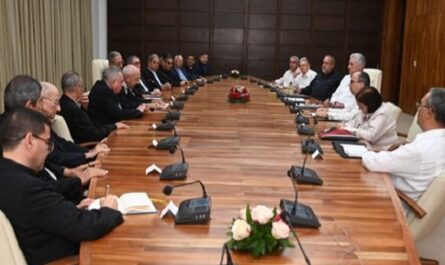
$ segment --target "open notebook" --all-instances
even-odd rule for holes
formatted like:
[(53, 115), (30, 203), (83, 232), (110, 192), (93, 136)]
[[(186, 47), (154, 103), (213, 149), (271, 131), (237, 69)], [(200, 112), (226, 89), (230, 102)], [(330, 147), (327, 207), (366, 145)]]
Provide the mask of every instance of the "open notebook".
[[(157, 210), (148, 196), (146, 192), (133, 192), (129, 193), (122, 194), (118, 199), (118, 210), (123, 214), (129, 214), (152, 213), (156, 213)], [(96, 199), (89, 207), (89, 210), (96, 209), (100, 209), (100, 199)]]

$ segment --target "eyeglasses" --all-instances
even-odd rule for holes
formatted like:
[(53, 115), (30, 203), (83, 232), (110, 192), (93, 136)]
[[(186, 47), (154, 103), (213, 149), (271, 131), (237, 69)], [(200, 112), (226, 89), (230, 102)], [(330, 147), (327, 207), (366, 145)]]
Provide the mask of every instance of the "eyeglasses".
[(51, 99), (46, 97), (42, 97), (42, 98), (47, 100), (54, 104), (55, 105), (59, 105), (59, 100)]
[(170, 65), (174, 63), (171, 61), (166, 61), (166, 63)]
[(49, 139), (45, 139), (37, 135), (33, 134), (32, 135), (32, 136), (38, 139), (43, 141), (47, 146), (48, 148), (48, 152), (52, 152), (54, 148), (54, 143), (52, 142), (50, 138)]

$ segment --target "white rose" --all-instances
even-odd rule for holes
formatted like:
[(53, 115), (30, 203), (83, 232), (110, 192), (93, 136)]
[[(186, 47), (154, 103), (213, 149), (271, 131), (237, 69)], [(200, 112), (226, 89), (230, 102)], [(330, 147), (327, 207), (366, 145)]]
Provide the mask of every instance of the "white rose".
[(242, 208), (239, 212), (238, 217), (239, 218), (243, 220), (247, 221), (246, 213), (247, 209), (245, 208), (243, 210)]
[(232, 228), (232, 232), (234, 240), (239, 241), (244, 239), (250, 236), (251, 227), (250, 226), (247, 222), (243, 220), (238, 219), (233, 223)]
[(279, 222), (273, 222), (272, 225), (272, 234), (275, 239), (285, 239), (289, 237), (290, 229), (288, 225), (282, 221), (277, 221)]
[(261, 205), (259, 205), (254, 208), (253, 208), (251, 212), (252, 214), (252, 218), (253, 220), (258, 222), (261, 224), (266, 224), (274, 215), (273, 216), (273, 211), (271, 208)]

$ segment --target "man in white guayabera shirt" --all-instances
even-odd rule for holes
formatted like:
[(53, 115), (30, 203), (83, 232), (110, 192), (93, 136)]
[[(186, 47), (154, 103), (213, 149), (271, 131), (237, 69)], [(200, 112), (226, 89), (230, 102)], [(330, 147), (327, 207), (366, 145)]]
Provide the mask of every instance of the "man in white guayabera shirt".
[(413, 142), (403, 145), (392, 151), (387, 151), (377, 152), (371, 151), (365, 152), (362, 158), (362, 163), (368, 170), (389, 173), (396, 188), (402, 191), (414, 200), (418, 200), (419, 198), (436, 176), (445, 171), (445, 88), (432, 88), (422, 99), (418, 106), (418, 123), (424, 132), (418, 134)]
[(299, 66), (299, 58), (296, 56), (291, 56), (289, 60), (289, 70), (286, 71), (282, 77), (276, 80), (275, 81), (276, 84), (286, 87), (294, 87), (297, 83), (297, 78), (301, 73)]

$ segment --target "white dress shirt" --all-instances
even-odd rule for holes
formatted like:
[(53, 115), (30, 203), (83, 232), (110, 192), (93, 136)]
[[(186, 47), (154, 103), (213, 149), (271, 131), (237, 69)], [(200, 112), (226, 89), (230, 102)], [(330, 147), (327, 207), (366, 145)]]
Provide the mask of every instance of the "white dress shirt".
[(406, 144), (391, 152), (385, 151), (376, 153), (371, 151), (366, 152), (362, 157), (362, 162), (365, 167), (371, 171), (385, 172), (390, 174), (392, 180), (396, 188), (402, 191), (414, 200), (418, 200), (419, 198), (436, 176), (445, 171), (445, 129), (433, 129), (417, 135), (413, 142)]
[(283, 76), (279, 79), (275, 80), (275, 83), (279, 85), (281, 85), (285, 87), (295, 86), (297, 83), (297, 78), (301, 73), (300, 69), (298, 67), (297, 70), (294, 72), (293, 73), (290, 69), (285, 72)]
[(374, 147), (376, 147), (382, 150), (386, 150), (392, 145), (398, 143), (398, 138), (396, 130), (396, 122), (393, 115), (392, 110), (387, 103), (383, 103), (374, 113), (364, 115), (360, 110), (360, 114), (355, 116), (354, 118), (345, 125), (345, 129), (351, 132), (358, 137), (367, 141)]
[(346, 109), (351, 109), (352, 107), (357, 105), (356, 102), (355, 96), (351, 93), (349, 84), (350, 86), (351, 79), (350, 75), (345, 75), (345, 76), (341, 81), (340, 85), (339, 86), (333, 94), (330, 100), (331, 103), (338, 102), (344, 104)]
[(304, 74), (301, 73), (301, 74), (297, 76), (296, 81), (298, 88), (304, 88), (308, 86), (315, 77), (317, 74), (316, 72), (310, 69)]
[(344, 108), (340, 109), (334, 108), (329, 108), (328, 113), (328, 119), (335, 120), (349, 121), (355, 117), (359, 113), (359, 109), (354, 95), (350, 92), (350, 82), (351, 80), (350, 75), (345, 75), (340, 84), (336, 90), (333, 94), (330, 100), (331, 103), (338, 102), (344, 104)]

